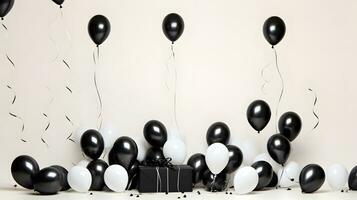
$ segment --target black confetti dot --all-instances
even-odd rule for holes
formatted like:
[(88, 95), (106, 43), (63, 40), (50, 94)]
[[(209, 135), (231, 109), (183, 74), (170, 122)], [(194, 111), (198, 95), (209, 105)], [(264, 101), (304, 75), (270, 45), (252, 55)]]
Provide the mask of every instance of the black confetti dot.
[(230, 195), (232, 195), (232, 192), (230, 192)]
[(130, 194), (130, 196), (133, 196), (133, 194)]
[(288, 191), (292, 190), (290, 189), (292, 188), (287, 188)]
[(345, 190), (341, 190), (342, 194), (344, 191)]
[(14, 187), (16, 188), (17, 186), (15, 183)]
[(227, 190), (225, 193), (226, 194), (228, 194)]
[(137, 195), (136, 198), (137, 196), (137, 198), (141, 196)]
[(168, 192), (165, 192), (166, 195), (168, 195)]
[(180, 197), (177, 198), (180, 199)]
[(185, 198), (188, 196), (184, 195), (182, 196)]
[(90, 195), (93, 195), (93, 193), (90, 193)]
[(197, 191), (197, 194), (200, 195), (201, 194), (200, 191)]

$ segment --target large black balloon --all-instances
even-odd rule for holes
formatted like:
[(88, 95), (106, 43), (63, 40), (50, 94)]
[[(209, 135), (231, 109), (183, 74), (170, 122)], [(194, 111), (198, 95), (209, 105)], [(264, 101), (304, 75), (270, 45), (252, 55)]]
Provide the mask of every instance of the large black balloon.
[(269, 106), (265, 101), (261, 100), (254, 100), (249, 106), (247, 110), (247, 118), (249, 123), (254, 129), (260, 133), (260, 131), (264, 129), (270, 120), (271, 116), (271, 111)]
[(88, 31), (90, 36), (93, 41), (97, 46), (101, 44), (106, 40), (109, 35), (111, 28), (110, 22), (109, 21), (105, 16), (101, 15), (97, 15), (93, 17), (92, 17), (88, 25)]
[(151, 120), (145, 124), (143, 132), (144, 136), (148, 143), (155, 147), (163, 147), (167, 140), (167, 132), (165, 126), (160, 122), (156, 120)]
[(70, 186), (69, 186), (67, 178), (68, 172), (64, 167), (58, 165), (54, 165), (50, 167), (57, 169), (60, 174), (61, 178), (61, 191), (66, 191), (70, 189)]
[(276, 187), (278, 184), (278, 179), (277, 175), (273, 170), (273, 175), (272, 179), (268, 185), (265, 187)]
[(351, 171), (349, 175), (348, 183), (350, 190), (357, 190), (357, 166), (355, 166)]
[(284, 135), (289, 141), (293, 141), (298, 135), (300, 132), (302, 127), (302, 123), (300, 118), (299, 115), (294, 112), (285, 112), (280, 118), (278, 124), (278, 126), (280, 133)]
[(132, 165), (128, 171), (128, 176), (129, 180), (126, 188), (128, 190), (129, 188), (129, 190), (133, 189), (137, 189), (138, 179), (138, 172), (140, 163), (137, 159)]
[(44, 195), (50, 195), (58, 193), (61, 190), (62, 186), (61, 184), (62, 178), (59, 171), (56, 168), (52, 167), (48, 167), (41, 170), (33, 177), (34, 189), (37, 192)]
[(108, 167), (108, 165), (105, 161), (98, 159), (99, 160), (94, 160), (90, 162), (87, 166), (87, 168), (90, 172), (92, 177), (92, 182), (90, 188), (90, 190), (99, 191), (101, 191), (105, 185), (104, 179), (104, 175), (105, 171)]
[(82, 150), (84, 154), (94, 160), (99, 158), (101, 155), (104, 149), (104, 141), (102, 136), (98, 131), (91, 129), (86, 131), (85, 131), (82, 136), (80, 141)]
[(110, 165), (117, 164), (121, 165), (122, 166), (128, 171), (134, 162), (136, 161), (138, 153), (138, 148), (134, 140), (129, 137), (125, 136), (124, 136), (117, 139), (114, 144), (108, 155), (109, 163)]
[(303, 168), (300, 174), (299, 179), (300, 186), (303, 193), (312, 193), (318, 190), (323, 184), (325, 180), (325, 173), (323, 169), (323, 168), (318, 165), (314, 164), (309, 164)]
[(23, 156), (18, 156), (12, 163), (11, 168), (11, 172), (12, 176), (16, 182), (17, 183), (23, 187), (29, 189), (33, 189), (33, 182), (32, 177), (39, 172), (39, 166), (35, 159), (31, 157), (26, 155), (21, 155)]
[(259, 177), (258, 184), (255, 189), (256, 190), (260, 190), (269, 185), (273, 177), (273, 171), (272, 167), (268, 162), (264, 161), (258, 161), (254, 163), (253, 162), (252, 167), (256, 169), (257, 172)]
[(162, 28), (165, 35), (169, 40), (173, 43), (181, 36), (184, 30), (184, 22), (181, 16), (175, 13), (171, 13), (165, 17), (162, 24)]
[(225, 190), (228, 184), (227, 176), (226, 172), (225, 174), (224, 172), (217, 175), (214, 175), (208, 168), (203, 174), (203, 183), (208, 191), (217, 192)]
[(59, 5), (62, 5), (64, 2), (64, 0), (52, 0), (53, 2)]
[(224, 170), (224, 172), (229, 173), (231, 173), (238, 169), (242, 163), (243, 157), (243, 155), (241, 151), (237, 146), (232, 145), (228, 145), (226, 146), (229, 152), (229, 161), (227, 165)]
[(12, 8), (14, 4), (14, 0), (0, 0), (0, 17), (2, 18), (6, 16)]
[(267, 149), (271, 157), (278, 163), (283, 165), (284, 164), (285, 164), (290, 154), (290, 151), (291, 149), (289, 140), (284, 136), (280, 134), (273, 134), (269, 139), (267, 145)]
[(149, 164), (157, 163), (165, 159), (165, 157), (161, 148), (153, 147), (152, 147), (147, 150), (145, 158), (145, 162)]
[(279, 43), (283, 38), (285, 34), (286, 29), (284, 21), (280, 18), (276, 16), (272, 16), (265, 21), (263, 27), (263, 33), (266, 40), (273, 46)]
[(221, 122), (217, 122), (213, 124), (212, 124), (207, 131), (206, 138), (207, 144), (210, 145), (214, 143), (218, 143), (228, 144), (230, 137), (230, 130), (228, 126), (225, 123)]
[(205, 172), (208, 168), (205, 159), (205, 155), (204, 155), (200, 153), (196, 153), (189, 158), (187, 164), (188, 165), (192, 167), (192, 183), (195, 184), (196, 184), (202, 181), (204, 171)]

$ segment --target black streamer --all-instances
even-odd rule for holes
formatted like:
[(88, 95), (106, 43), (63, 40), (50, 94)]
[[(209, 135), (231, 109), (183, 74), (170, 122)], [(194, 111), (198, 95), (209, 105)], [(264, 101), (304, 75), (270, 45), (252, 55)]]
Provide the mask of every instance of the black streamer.
[(95, 66), (95, 68), (93, 76), (94, 85), (96, 90), (97, 98), (98, 96), (99, 106), (99, 111), (97, 121), (98, 130), (100, 130), (102, 125), (103, 120), (102, 116), (103, 106), (101, 95), (98, 87), (97, 80), (97, 67), (99, 60), (100, 53), (99, 50), (99, 46), (97, 46), (97, 57), (96, 59), (95, 52), (94, 50), (93, 53), (93, 59)]
[(47, 132), (51, 124), (51, 123), (47, 114), (45, 113), (43, 113), (43, 115), (47, 120), (46, 127), (45, 125), (44, 131), (41, 136), (41, 140), (47, 147), (48, 149), (49, 147), (49, 145), (46, 141), (44, 137), (45, 137), (45, 135)]
[(312, 92), (314, 96), (313, 108), (312, 109), (313, 115), (314, 115), (316, 119), (316, 123), (312, 129), (311, 131), (312, 131), (317, 128), (320, 122), (319, 117), (315, 111), (315, 108), (318, 100), (316, 92), (314, 91), (310, 88), (308, 88), (308, 91)]

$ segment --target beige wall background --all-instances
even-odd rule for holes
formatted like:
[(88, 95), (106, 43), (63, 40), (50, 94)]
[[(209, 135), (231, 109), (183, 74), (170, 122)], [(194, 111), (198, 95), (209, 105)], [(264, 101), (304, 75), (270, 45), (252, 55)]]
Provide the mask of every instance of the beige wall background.
[[(10, 166), (13, 159), (20, 154), (28, 154), (36, 158), (42, 167), (52, 164), (61, 164), (68, 167), (82, 159), (79, 148), (66, 139), (71, 128), (64, 117), (64, 113), (69, 113), (76, 127), (82, 125), (95, 126), (98, 109), (92, 75), (94, 67), (92, 57), (94, 46), (87, 33), (87, 23), (94, 14), (102, 14), (108, 17), (112, 26), (111, 35), (101, 47), (101, 64), (98, 69), (98, 80), (104, 104), (103, 113), (104, 123), (118, 127), (118, 136), (125, 135), (141, 138), (143, 125), (150, 119), (157, 119), (168, 125), (170, 118), (170, 98), (165, 86), (166, 72), (165, 65), (170, 54), (170, 44), (162, 32), (161, 23), (167, 13), (178, 12), (185, 20), (185, 32), (175, 45), (177, 58), (178, 78), (178, 121), (188, 149), (188, 155), (206, 150), (205, 133), (211, 123), (224, 120), (229, 126), (233, 137), (254, 139), (263, 153), (268, 138), (273, 134), (276, 120), (273, 115), (271, 122), (260, 135), (256, 134), (246, 121), (246, 109), (250, 102), (258, 98), (266, 100), (275, 111), (280, 85), (276, 70), (272, 65), (265, 76), (272, 81), (264, 94), (260, 89), (263, 82), (259, 71), (274, 60), (273, 53), (262, 33), (262, 25), (265, 19), (272, 15), (281, 16), (287, 24), (286, 36), (277, 47), (280, 67), (286, 83), (286, 88), (279, 114), (291, 110), (296, 111), (303, 118), (302, 134), (292, 143), (294, 150), (289, 158), (302, 164), (319, 163), (325, 167), (334, 163), (344, 164), (350, 169), (357, 164), (356, 151), (356, 140), (357, 86), (355, 78), (357, 71), (356, 49), (357, 39), (357, 2), (353, 0), (338, 1), (334, 0), (303, 0), (297, 1), (275, 0), (264, 1), (254, 0), (247, 1), (229, 0), (152, 0), (148, 1), (130, 0), (81, 0), (65, 1), (63, 10), (65, 22), (73, 40), (68, 42), (62, 24), (50, 26), (59, 14), (58, 6), (50, 0), (39, 0), (33, 1), (17, 0), (13, 8), (4, 21), (9, 28), (7, 40), (2, 33), (0, 64), (1, 68), (0, 107), (1, 158), (0, 165), (1, 184), (8, 186), (14, 184), (10, 172)], [(54, 37), (72, 68), (70, 72), (57, 60), (52, 62), (57, 52), (49, 38), (49, 34)], [(311, 87), (317, 92), (319, 100), (315, 108), (321, 119), (319, 127), (314, 131), (310, 131), (316, 121), (312, 113), (313, 96), (306, 89)], [(24, 119), (26, 127), (23, 137), (29, 141), (25, 144), (19, 140), (21, 123), (8, 115), (9, 111), (17, 112)], [(50, 148), (46, 147), (40, 139), (47, 122), (42, 112), (48, 112), (52, 125), (45, 136)], [(12, 95), (5, 85), (12, 80), (18, 96), (15, 106), (10, 106)], [(5, 47), (16, 64), (16, 71), (12, 69), (3, 53)], [(69, 96), (64, 87), (68, 80), (74, 94)], [(49, 103), (53, 96), (54, 102)]]

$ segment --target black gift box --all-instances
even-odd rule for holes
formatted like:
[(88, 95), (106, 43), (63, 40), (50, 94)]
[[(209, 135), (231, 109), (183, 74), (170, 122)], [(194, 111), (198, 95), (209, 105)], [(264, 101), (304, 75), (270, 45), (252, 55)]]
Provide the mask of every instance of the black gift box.
[(192, 167), (185, 165), (175, 165), (171, 167), (163, 167), (141, 166), (139, 168), (139, 176), (138, 191), (142, 193), (146, 193), (150, 192), (154, 193), (159, 192), (192, 192)]

